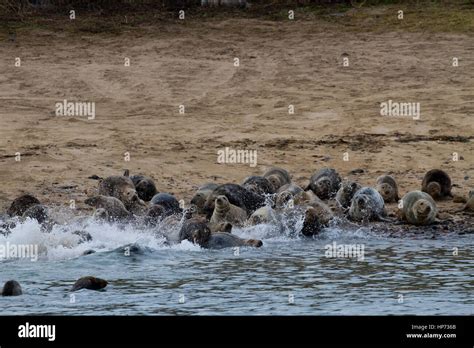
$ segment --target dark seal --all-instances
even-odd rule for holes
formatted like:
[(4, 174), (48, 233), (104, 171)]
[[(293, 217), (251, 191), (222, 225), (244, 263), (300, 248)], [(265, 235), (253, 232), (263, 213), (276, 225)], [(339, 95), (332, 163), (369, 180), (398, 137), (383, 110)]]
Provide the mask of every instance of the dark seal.
[(22, 289), (20, 285), (17, 281), (13, 280), (9, 280), (4, 284), (1, 295), (4, 296), (17, 296), (22, 295)]
[(73, 286), (71, 291), (77, 291), (83, 289), (95, 290), (99, 290), (104, 288), (107, 286), (108, 282), (105, 280), (98, 278), (96, 278), (91, 276), (87, 276), (81, 278), (77, 280)]

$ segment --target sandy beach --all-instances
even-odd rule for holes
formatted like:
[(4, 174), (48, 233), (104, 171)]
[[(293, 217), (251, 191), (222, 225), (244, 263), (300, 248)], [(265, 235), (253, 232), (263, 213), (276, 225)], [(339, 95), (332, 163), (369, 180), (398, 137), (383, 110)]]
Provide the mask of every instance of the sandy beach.
[[(453, 193), (464, 196), (474, 187), (473, 60), (474, 38), (466, 34), (393, 32), (373, 33), (340, 31), (314, 20), (290, 22), (236, 18), (148, 26), (114, 35), (85, 33), (72, 35), (66, 31), (38, 30), (28, 35), (18, 35), (15, 42), (4, 40), (0, 43), (0, 181), (0, 206), (5, 209), (15, 197), (28, 191), (45, 203), (67, 207), (71, 199), (76, 200), (78, 208), (85, 208), (83, 201), (98, 182), (87, 178), (94, 174), (102, 177), (122, 173), (127, 167), (132, 174), (143, 173), (155, 179), (158, 189), (188, 200), (199, 185), (210, 181), (239, 183), (248, 175), (261, 173), (270, 166), (282, 166), (290, 171), (296, 184), (306, 185), (311, 174), (322, 167), (334, 167), (345, 178), (354, 179), (365, 185), (374, 185), (378, 175), (390, 173), (399, 181), (401, 194), (420, 188), (423, 174), (431, 168), (445, 169), (454, 182)], [(95, 103), (95, 118), (55, 115), (55, 104), (64, 100)], [(217, 163), (217, 152), (226, 147), (238, 150), (257, 150), (259, 165)], [(380, 116), (381, 103), (389, 101), (420, 104), (420, 118)], [(21, 67), (15, 67), (15, 57), (21, 57)], [(453, 57), (459, 58), (459, 66), (453, 67)], [(348, 58), (349, 66), (343, 66), (344, 58)], [(289, 113), (289, 105), (294, 106), (294, 114)], [(124, 161), (128, 151), (131, 161)], [(127, 57), (131, 66), (123, 64)]]

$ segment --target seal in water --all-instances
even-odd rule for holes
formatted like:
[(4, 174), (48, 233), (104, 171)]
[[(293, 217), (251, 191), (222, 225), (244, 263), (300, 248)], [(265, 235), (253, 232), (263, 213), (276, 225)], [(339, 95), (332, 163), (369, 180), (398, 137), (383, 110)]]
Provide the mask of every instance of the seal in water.
[(145, 222), (149, 225), (154, 226), (159, 222), (165, 218), (166, 216), (173, 215), (171, 214), (166, 215), (168, 211), (162, 206), (160, 205), (151, 205), (148, 209), (145, 215)]
[(227, 197), (222, 195), (216, 197), (214, 211), (209, 223), (216, 224), (223, 222), (228, 222), (232, 224), (232, 225), (241, 226), (243, 225), (247, 218), (247, 214), (245, 210), (241, 208), (230, 203)]
[(316, 209), (310, 206), (306, 209), (304, 217), (303, 226), (301, 232), (303, 235), (308, 237), (316, 235), (322, 230), (323, 226), (323, 224), (320, 218), (320, 212)]
[(218, 186), (217, 184), (213, 183), (207, 183), (198, 188), (198, 189), (193, 197), (190, 202), (190, 204), (194, 204), (197, 208), (197, 213), (202, 214), (206, 214), (205, 210), (204, 209), (207, 199)]
[(209, 219), (212, 215), (214, 210), (215, 204), (215, 200), (218, 196), (223, 195), (227, 197), (230, 203), (243, 209), (246, 211), (247, 215), (250, 215), (254, 211), (260, 207), (265, 205), (265, 198), (262, 196), (250, 191), (239, 185), (235, 184), (224, 184), (218, 186), (211, 194), (208, 198), (206, 202), (204, 209)]
[(16, 198), (11, 204), (8, 210), (7, 211), (8, 215), (12, 217), (15, 216), (22, 216), (26, 210), (30, 207), (34, 205), (41, 204), (39, 200), (33, 196), (28, 194), (26, 194)]
[(312, 175), (309, 183), (306, 190), (311, 190), (321, 199), (327, 199), (331, 198), (335, 196), (339, 188), (341, 183), (341, 179), (338, 173), (334, 169), (330, 168), (323, 168)]
[(347, 209), (351, 204), (352, 199), (354, 195), (361, 187), (362, 186), (357, 183), (352, 181), (344, 181), (336, 194), (336, 200), (340, 205), (342, 208)]
[(132, 214), (128, 211), (123, 203), (118, 199), (114, 197), (108, 196), (99, 195), (97, 196), (91, 197), (85, 200), (85, 204), (95, 207), (96, 209), (95, 217), (104, 218), (110, 221), (116, 221), (125, 220), (131, 218)]
[(275, 214), (277, 214), (275, 212), (270, 206), (266, 205), (258, 209), (249, 217), (248, 222), (249, 225), (254, 225), (272, 223), (276, 223), (277, 221)]
[(277, 167), (273, 167), (266, 171), (263, 175), (263, 177), (267, 179), (273, 186), (275, 192), (281, 187), (287, 184), (291, 183), (291, 178), (289, 173), (285, 169)]
[(146, 208), (146, 204), (139, 198), (133, 182), (129, 177), (125, 176), (111, 176), (99, 182), (99, 195), (108, 196), (114, 197), (122, 201), (128, 211), (134, 214), (140, 215), (145, 213)]
[(257, 247), (261, 247), (263, 244), (261, 240), (249, 239), (243, 239), (229, 233), (221, 232), (213, 233), (207, 241), (202, 246), (209, 249), (219, 249), (233, 247), (242, 247), (246, 246)]
[(250, 191), (260, 195), (272, 194), (275, 193), (274, 187), (270, 181), (266, 178), (262, 176), (249, 176), (243, 181), (242, 186)]
[(4, 296), (17, 296), (22, 295), (22, 289), (20, 285), (17, 281), (13, 280), (9, 280), (4, 284), (1, 295)]
[(352, 220), (357, 221), (363, 221), (376, 220), (385, 221), (388, 219), (385, 218), (384, 201), (381, 195), (374, 188), (368, 187), (363, 187), (354, 194), (349, 211), (349, 216)]
[(22, 217), (26, 219), (26, 218), (30, 218), (31, 219), (36, 220), (41, 224), (47, 221), (49, 217), (48, 216), (48, 210), (44, 205), (40, 204), (36, 204), (32, 206), (31, 206), (23, 213)]
[(104, 288), (108, 285), (108, 281), (98, 278), (96, 278), (91, 276), (87, 276), (81, 278), (76, 281), (71, 290), (72, 291), (77, 291), (83, 289), (95, 290), (99, 290)]
[(377, 191), (380, 193), (383, 198), (385, 203), (389, 203), (396, 202), (399, 200), (398, 188), (397, 184), (395, 180), (392, 176), (388, 175), (382, 175), (377, 178), (376, 187)]
[(198, 217), (196, 218), (192, 218), (184, 221), (179, 233), (179, 241), (187, 240), (191, 242), (202, 246), (207, 242), (211, 235), (211, 231), (207, 224), (207, 220), (203, 218)]
[(411, 224), (416, 225), (425, 225), (430, 224), (434, 222), (437, 214), (437, 209), (436, 204), (432, 197), (428, 194), (424, 192), (418, 191), (412, 191), (404, 195), (402, 199), (401, 218), (405, 221)]
[(453, 197), (451, 193), (451, 180), (448, 174), (441, 170), (437, 169), (433, 169), (426, 173), (422, 182), (422, 191), (428, 193), (435, 200), (449, 197)]

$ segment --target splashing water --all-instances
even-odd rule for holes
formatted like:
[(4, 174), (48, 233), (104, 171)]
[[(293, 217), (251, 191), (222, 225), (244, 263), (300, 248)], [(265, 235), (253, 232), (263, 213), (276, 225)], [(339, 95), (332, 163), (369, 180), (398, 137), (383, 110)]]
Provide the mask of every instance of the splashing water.
[[(8, 234), (0, 235), (0, 245), (38, 245), (38, 259), (34, 262), (29, 259), (0, 259), (1, 272), (0, 282), (16, 278), (21, 284), (25, 295), (0, 299), (3, 314), (127, 315), (134, 314), (210, 314), (214, 315), (267, 314), (327, 315), (394, 314), (474, 314), (472, 270), (474, 269), (473, 235), (448, 234), (437, 239), (393, 238), (375, 233), (366, 227), (341, 228), (339, 222), (327, 228), (316, 238), (304, 238), (296, 232), (302, 227), (302, 218), (285, 221), (280, 227), (269, 224), (234, 229), (233, 233), (243, 238), (261, 239), (264, 244), (262, 248), (233, 248), (218, 250), (206, 250), (187, 241), (170, 245), (159, 231), (166, 226), (159, 225), (155, 228), (101, 223), (88, 217), (53, 226), (51, 232), (44, 232), (36, 221), (28, 219), (17, 223)], [(76, 279), (88, 275), (100, 277), (110, 281), (105, 292), (82, 290), (75, 294), (75, 301), (71, 302), (69, 290)], [(363, 245), (364, 257), (362, 262), (350, 255), (328, 256), (330, 245)], [(96, 253), (84, 255), (90, 249)]]

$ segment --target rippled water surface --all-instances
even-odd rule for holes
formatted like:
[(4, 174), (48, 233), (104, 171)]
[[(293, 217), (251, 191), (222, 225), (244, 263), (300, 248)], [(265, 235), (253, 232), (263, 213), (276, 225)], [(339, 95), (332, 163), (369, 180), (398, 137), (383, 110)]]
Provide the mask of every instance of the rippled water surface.
[[(205, 250), (186, 242), (171, 247), (164, 245), (163, 240), (152, 231), (139, 231), (129, 227), (123, 229), (107, 225), (88, 225), (87, 230), (94, 238), (90, 242), (78, 244), (76, 236), (60, 230), (47, 234), (41, 233), (37, 225), (30, 221), (16, 228), (6, 237), (0, 235), (0, 243), (38, 243), (41, 257), (36, 263), (26, 260), (0, 260), (0, 282), (15, 278), (22, 284), (24, 296), (0, 298), (0, 306), (4, 315), (51, 314), (82, 315), (269, 315), (356, 315), (397, 314), (474, 314), (474, 236), (452, 234), (434, 239), (420, 238), (391, 238), (375, 235), (367, 230), (344, 231), (329, 228), (319, 238), (311, 240), (278, 235), (272, 231), (270, 225), (235, 231), (237, 235), (263, 239), (264, 245), (261, 249), (243, 248), (237, 251), (232, 249)], [(334, 241), (339, 244), (360, 244), (364, 246), (364, 260), (349, 258), (327, 258), (325, 246)], [(71, 303), (70, 288), (77, 278), (88, 275), (100, 277), (110, 281), (105, 292), (82, 290), (74, 293), (75, 302)], [(128, 256), (124, 254), (123, 246), (132, 243), (139, 247)], [(98, 252), (85, 256), (80, 256), (88, 248)], [(454, 248), (458, 248), (458, 255), (453, 255)]]

